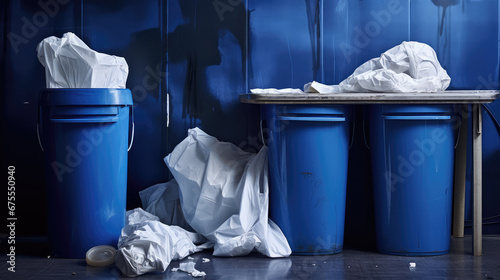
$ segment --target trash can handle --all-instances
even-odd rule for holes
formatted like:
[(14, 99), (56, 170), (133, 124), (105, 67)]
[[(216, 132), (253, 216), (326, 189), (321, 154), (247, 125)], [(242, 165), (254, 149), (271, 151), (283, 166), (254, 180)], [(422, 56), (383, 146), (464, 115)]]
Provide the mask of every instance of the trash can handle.
[(131, 139), (127, 152), (131, 149), (133, 144), (135, 132), (135, 124), (133, 110), (133, 106), (134, 105), (130, 106), (130, 115), (132, 123), (132, 132)]
[(41, 106), (38, 106), (37, 123), (37, 136), (39, 145), (42, 151), (44, 152), (43, 144), (42, 144), (40, 135), (39, 131), (40, 117), (41, 112), (40, 107)]
[[(352, 130), (350, 142), (349, 149), (351, 149), (353, 145), (354, 141), (355, 130), (356, 126), (356, 116), (355, 107), (351, 112), (353, 117), (351, 118), (352, 126)], [(355, 112), (352, 112), (353, 111)]]
[(363, 111), (362, 126), (363, 137), (365, 146), (370, 150), (371, 150), (371, 148), (368, 143), (366, 138), (365, 125), (365, 107), (363, 107)]
[(461, 127), (462, 120), (460, 116), (459, 118), (458, 127), (458, 131), (457, 131), (455, 144), (454, 149), (458, 149), (457, 148), (459, 144), (460, 139)]

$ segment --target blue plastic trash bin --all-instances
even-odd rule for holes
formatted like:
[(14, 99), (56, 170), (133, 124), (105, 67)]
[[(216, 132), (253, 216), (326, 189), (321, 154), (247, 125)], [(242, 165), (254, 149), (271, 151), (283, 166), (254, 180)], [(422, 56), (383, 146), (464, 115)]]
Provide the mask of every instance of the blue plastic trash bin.
[(446, 254), (449, 250), (451, 233), (454, 153), (455, 139), (454, 126), (458, 126), (458, 122), (454, 119), (453, 106), (446, 105), (372, 105), (370, 115), (371, 131), (372, 167), (374, 183), (374, 201), (377, 245), (379, 252), (388, 254), (421, 256)]
[(40, 144), (45, 153), (48, 215), (48, 239), (52, 256), (67, 258), (84, 258), (87, 250), (96, 245), (109, 245), (116, 246), (121, 230), (125, 224), (127, 172), (127, 152), (129, 148), (129, 124), (133, 103), (130, 89), (106, 89), (94, 88), (92, 89), (46, 89), (41, 91), (39, 103), (39, 136)]
[(332, 254), (341, 252), (343, 248), (349, 137), (348, 115), (344, 106), (288, 105), (264, 105), (268, 133), (270, 184), (270, 218), (280, 227), (287, 239), (293, 254), (303, 255)]

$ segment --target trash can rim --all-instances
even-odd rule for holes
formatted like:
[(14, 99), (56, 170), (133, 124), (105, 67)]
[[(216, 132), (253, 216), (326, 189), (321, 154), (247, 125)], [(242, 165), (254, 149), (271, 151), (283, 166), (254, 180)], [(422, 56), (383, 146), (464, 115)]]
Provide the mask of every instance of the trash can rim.
[(129, 89), (114, 88), (48, 88), (40, 90), (39, 103), (41, 106), (60, 105), (133, 105), (133, 100), (131, 92)]

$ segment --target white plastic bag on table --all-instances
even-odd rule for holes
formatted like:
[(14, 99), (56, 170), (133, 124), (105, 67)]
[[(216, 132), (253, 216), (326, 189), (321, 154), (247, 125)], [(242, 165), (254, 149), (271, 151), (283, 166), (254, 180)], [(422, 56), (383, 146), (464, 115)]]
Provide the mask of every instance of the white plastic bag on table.
[(177, 226), (169, 226), (160, 222), (159, 218), (139, 208), (126, 212), (126, 225), (122, 230), (118, 243), (118, 249), (116, 253), (116, 265), (125, 276), (133, 277), (150, 272), (164, 272), (172, 260), (182, 259), (191, 254), (195, 253), (212, 246), (211, 242), (200, 245), (195, 245), (206, 241), (204, 237), (196, 233), (189, 232)]
[(183, 214), (179, 197), (179, 186), (174, 178), (170, 182), (157, 184), (139, 192), (142, 204), (145, 211), (158, 217), (162, 223), (169, 225), (176, 225), (190, 231), (194, 231), (189, 225), (185, 219)]
[(245, 152), (230, 143), (220, 141), (197, 128), (188, 130), (188, 137), (181, 142), (164, 160), (179, 184), (181, 204), (186, 219), (193, 229), (215, 243), (214, 250), (214, 256), (236, 256), (245, 255), (255, 250), (269, 257), (282, 257), (290, 255), (291, 250), (285, 237), (277, 225), (268, 218), (268, 192), (267, 147), (263, 147), (257, 155)]
[(435, 51), (429, 45), (418, 42), (403, 42), (403, 43), (388, 50), (379, 57), (371, 59), (360, 66), (347, 78), (338, 85), (330, 86), (326, 86), (316, 82), (309, 83), (304, 86), (304, 91), (309, 92), (329, 93), (346, 92), (430, 92), (443, 91), (448, 88), (451, 80), (446, 71), (441, 66), (437, 58)]
[(128, 74), (128, 66), (124, 58), (97, 52), (91, 49), (79, 38), (74, 34), (69, 32), (64, 34), (62, 38), (58, 38), (54, 36), (49, 37), (40, 42), (37, 47), (38, 58), (40, 62), (45, 68), (47, 88), (125, 88)]

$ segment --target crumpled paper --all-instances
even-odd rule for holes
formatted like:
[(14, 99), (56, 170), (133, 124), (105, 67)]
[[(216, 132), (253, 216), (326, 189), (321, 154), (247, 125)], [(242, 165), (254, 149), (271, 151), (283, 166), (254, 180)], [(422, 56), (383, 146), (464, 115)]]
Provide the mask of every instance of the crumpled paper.
[(284, 235), (277, 225), (268, 218), (269, 188), (268, 184), (267, 147), (263, 147), (258, 154), (251, 154), (243, 151), (233, 144), (219, 141), (198, 128), (188, 130), (188, 137), (181, 142), (164, 160), (179, 184), (181, 204), (185, 218), (192, 228), (214, 243), (214, 256), (239, 256), (248, 254), (254, 250), (270, 257), (285, 257), (291, 255), (291, 250)]
[(58, 38), (54, 36), (46, 38), (38, 44), (37, 48), (38, 58), (41, 64), (45, 67), (46, 85), (47, 88), (125, 88), (128, 74), (128, 65), (124, 58), (97, 52), (91, 49), (79, 38), (74, 34), (70, 32), (64, 34), (62, 38)]
[(122, 230), (118, 243), (118, 249), (116, 253), (116, 265), (125, 276), (133, 277), (150, 272), (164, 272), (172, 260), (182, 259), (192, 254), (213, 246), (211, 242), (200, 244), (206, 241), (200, 234), (189, 232), (177, 226), (169, 226), (160, 222), (158, 217), (146, 212), (140, 208), (137, 208), (126, 212), (126, 225)]

